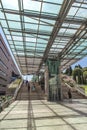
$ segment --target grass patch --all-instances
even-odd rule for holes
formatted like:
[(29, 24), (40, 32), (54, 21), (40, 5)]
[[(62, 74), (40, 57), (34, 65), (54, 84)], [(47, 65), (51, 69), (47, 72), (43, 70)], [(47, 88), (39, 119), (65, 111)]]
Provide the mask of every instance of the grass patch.
[(16, 79), (15, 81), (10, 84), (8, 88), (17, 88), (22, 80), (23, 79)]

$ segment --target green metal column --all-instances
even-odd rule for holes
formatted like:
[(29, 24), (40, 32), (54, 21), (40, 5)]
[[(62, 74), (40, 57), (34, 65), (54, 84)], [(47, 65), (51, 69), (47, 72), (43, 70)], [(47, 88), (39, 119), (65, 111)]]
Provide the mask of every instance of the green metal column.
[(49, 79), (49, 75), (48, 66), (46, 66), (45, 69), (45, 74), (44, 72), (45, 77), (44, 75), (45, 79), (45, 94), (47, 98), (48, 101), (49, 99), (49, 81), (48, 83)]
[(60, 72), (60, 60), (58, 59), (59, 60), (48, 59), (46, 63), (48, 65), (49, 75), (49, 100), (52, 101), (58, 101), (62, 100), (61, 87)]

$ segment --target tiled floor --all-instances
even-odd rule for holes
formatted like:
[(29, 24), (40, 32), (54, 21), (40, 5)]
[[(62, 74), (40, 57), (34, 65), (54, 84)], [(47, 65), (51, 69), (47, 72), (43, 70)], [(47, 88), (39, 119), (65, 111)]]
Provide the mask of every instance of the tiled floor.
[(87, 130), (87, 99), (80, 99), (82, 100), (76, 99), (71, 102), (67, 101), (68, 100), (61, 102), (56, 103), (54, 102), (50, 102), (43, 100), (33, 100), (29, 102), (30, 101), (16, 101), (7, 108), (1, 113), (0, 114), (0, 130)]

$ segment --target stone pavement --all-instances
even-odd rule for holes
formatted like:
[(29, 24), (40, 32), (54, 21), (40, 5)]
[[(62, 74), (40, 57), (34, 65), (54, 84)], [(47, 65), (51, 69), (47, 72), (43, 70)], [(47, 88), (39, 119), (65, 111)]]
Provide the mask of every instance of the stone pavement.
[(13, 103), (7, 108), (2, 112), (0, 114), (0, 130), (87, 130), (87, 99), (76, 99), (71, 102), (67, 101), (68, 100), (61, 102), (56, 103), (54, 102), (49, 102), (45, 100), (30, 100), (32, 101), (24, 100), (18, 100)]

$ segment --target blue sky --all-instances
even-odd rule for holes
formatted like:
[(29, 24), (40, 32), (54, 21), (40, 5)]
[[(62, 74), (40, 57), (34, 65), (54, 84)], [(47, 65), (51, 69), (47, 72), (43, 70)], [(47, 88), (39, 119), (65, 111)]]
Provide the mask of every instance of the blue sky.
[(85, 68), (83, 67), (87, 67), (87, 57), (84, 57), (84, 58), (80, 60), (74, 64), (72, 66), (73, 69), (76, 65), (80, 64), (81, 66), (81, 67)]

